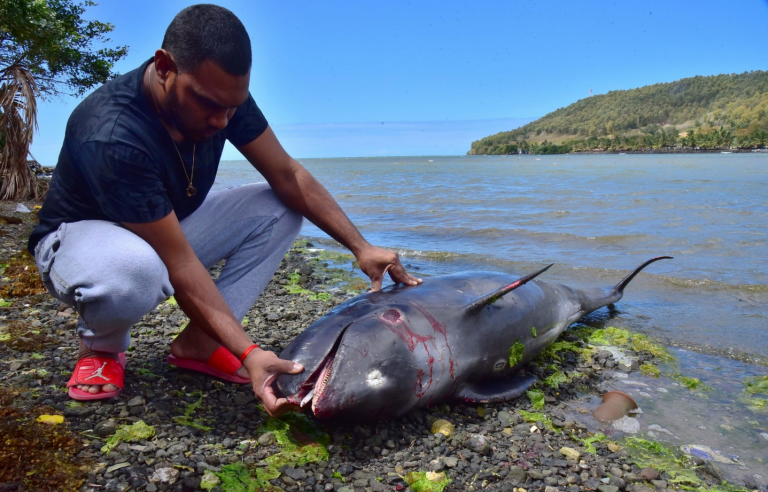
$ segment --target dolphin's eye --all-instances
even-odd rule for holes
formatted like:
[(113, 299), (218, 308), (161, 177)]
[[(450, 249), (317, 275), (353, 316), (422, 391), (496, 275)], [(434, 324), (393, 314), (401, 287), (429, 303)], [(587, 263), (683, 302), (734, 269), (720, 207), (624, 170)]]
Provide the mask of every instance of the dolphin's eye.
[(507, 363), (506, 362), (505, 360), (501, 360), (497, 362), (496, 362), (494, 366), (494, 369), (497, 370), (501, 370), (505, 368)]
[(396, 323), (400, 320), (401, 316), (400, 312), (396, 309), (389, 309), (381, 315), (381, 318), (391, 323)]

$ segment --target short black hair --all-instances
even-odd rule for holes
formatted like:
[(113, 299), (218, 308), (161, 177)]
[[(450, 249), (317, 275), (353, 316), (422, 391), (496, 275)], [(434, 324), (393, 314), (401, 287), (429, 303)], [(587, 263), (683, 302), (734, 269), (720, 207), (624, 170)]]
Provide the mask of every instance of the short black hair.
[(246, 75), (251, 67), (251, 43), (247, 32), (241, 21), (228, 9), (210, 4), (197, 4), (184, 9), (175, 16), (168, 28), (163, 39), (162, 48), (170, 52), (180, 72), (192, 72), (207, 59), (213, 61), (229, 74), (237, 76)]

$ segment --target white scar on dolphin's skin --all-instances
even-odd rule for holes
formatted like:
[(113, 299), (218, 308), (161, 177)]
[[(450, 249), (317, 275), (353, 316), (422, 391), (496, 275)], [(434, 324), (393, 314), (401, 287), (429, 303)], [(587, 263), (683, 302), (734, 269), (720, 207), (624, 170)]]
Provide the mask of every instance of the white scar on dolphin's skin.
[(375, 369), (368, 373), (366, 379), (366, 383), (370, 386), (374, 387), (382, 385), (385, 381), (385, 379), (382, 375), (380, 371)]

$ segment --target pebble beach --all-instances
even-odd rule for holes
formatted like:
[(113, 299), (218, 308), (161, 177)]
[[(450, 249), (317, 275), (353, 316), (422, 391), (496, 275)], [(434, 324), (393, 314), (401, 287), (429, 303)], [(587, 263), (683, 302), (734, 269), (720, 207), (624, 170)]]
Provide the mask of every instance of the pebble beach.
[[(351, 492), (356, 491), (566, 491), (635, 492), (678, 490), (681, 485), (704, 489), (721, 485), (726, 477), (717, 462), (694, 458), (677, 460), (680, 471), (668, 464), (649, 467), (648, 449), (626, 443), (620, 431), (597, 433), (590, 407), (574, 412), (573, 402), (584, 393), (601, 396), (614, 372), (632, 373), (654, 357), (645, 352), (632, 353), (635, 363), (622, 367), (610, 352), (595, 349), (587, 357), (587, 344), (579, 331), (569, 330), (559, 339), (575, 349), (549, 353), (533, 362), (525, 371), (539, 377), (533, 396), (495, 404), (447, 402), (408, 413), (405, 417), (369, 424), (317, 420), (299, 413), (272, 420), (261, 409), (249, 385), (240, 386), (169, 366), (166, 361), (172, 339), (188, 320), (171, 298), (152, 311), (133, 329), (133, 345), (126, 355), (126, 385), (119, 398), (82, 404), (69, 399), (65, 387), (75, 363), (77, 342), (74, 330), (77, 314), (41, 290), (31, 258), (21, 256), (35, 221), (34, 213), (14, 213), (16, 204), (3, 203), (0, 230), (0, 262), (5, 266), (0, 326), (0, 491), (182, 491), (205, 490), (228, 492), (262, 490)], [(363, 285), (351, 271), (351, 261), (338, 255), (332, 257), (301, 240), (297, 242), (243, 322), (254, 342), (279, 354), (291, 340), (326, 312), (356, 295)], [(762, 484), (747, 478), (720, 490), (766, 490)], [(554, 368), (567, 378), (555, 385), (543, 384)], [(216, 277), (219, 265), (210, 271)]]

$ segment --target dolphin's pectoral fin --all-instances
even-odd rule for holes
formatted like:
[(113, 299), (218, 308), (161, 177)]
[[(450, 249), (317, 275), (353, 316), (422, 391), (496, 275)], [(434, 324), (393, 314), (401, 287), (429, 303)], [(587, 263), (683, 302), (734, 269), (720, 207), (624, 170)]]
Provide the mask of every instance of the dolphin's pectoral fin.
[(517, 376), (515, 377), (497, 379), (479, 384), (467, 385), (457, 392), (455, 397), (466, 401), (481, 403), (510, 400), (514, 399), (522, 395), (537, 379), (533, 376)]

